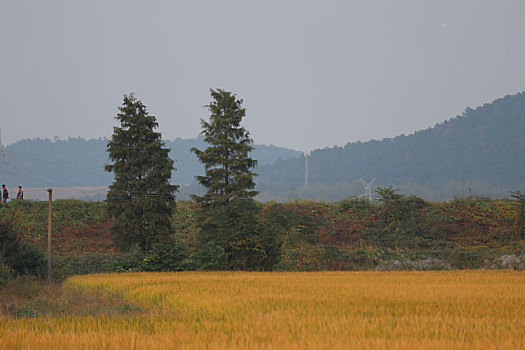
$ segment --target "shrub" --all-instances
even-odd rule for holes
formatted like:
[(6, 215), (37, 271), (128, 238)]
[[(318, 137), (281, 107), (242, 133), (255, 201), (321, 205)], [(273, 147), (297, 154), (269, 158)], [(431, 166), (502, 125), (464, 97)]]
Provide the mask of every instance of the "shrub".
[(13, 228), (13, 224), (11, 220), (5, 220), (0, 222), (0, 263), (6, 263), (6, 260), (10, 258), (13, 255), (17, 253), (20, 248), (21, 243), (20, 240), (15, 233)]
[(46, 261), (45, 256), (41, 249), (39, 247), (29, 243), (21, 242), (13, 227), (13, 221), (7, 220), (0, 223), (0, 264), (8, 265), (13, 270), (16, 275), (27, 274), (38, 276), (42, 274), (44, 270)]
[(14, 271), (12, 268), (5, 264), (0, 264), (0, 287), (2, 287), (6, 285), (14, 276)]
[(53, 264), (54, 264), (54, 273), (57, 278), (65, 278), (72, 275), (82, 274), (118, 272), (133, 271), (141, 271), (143, 266), (141, 266), (144, 256), (139, 252), (127, 252), (113, 255), (105, 254), (91, 254), (79, 256), (63, 256), (55, 257)]
[(145, 271), (181, 271), (187, 269), (188, 265), (190, 264), (188, 255), (186, 251), (186, 246), (182, 241), (174, 239), (170, 239), (166, 242), (162, 243), (154, 243), (149, 251), (145, 254), (145, 258), (143, 260), (142, 266)]
[(194, 254), (194, 258), (197, 269), (202, 270), (224, 270), (228, 269), (227, 258), (223, 248), (219, 245), (213, 241), (209, 241), (205, 243), (198, 243)]
[(22, 242), (18, 251), (16, 255), (11, 256), (8, 260), (9, 264), (18, 275), (25, 274), (36, 276), (40, 276), (44, 275), (46, 267), (46, 257), (43, 251), (37, 246), (33, 244)]

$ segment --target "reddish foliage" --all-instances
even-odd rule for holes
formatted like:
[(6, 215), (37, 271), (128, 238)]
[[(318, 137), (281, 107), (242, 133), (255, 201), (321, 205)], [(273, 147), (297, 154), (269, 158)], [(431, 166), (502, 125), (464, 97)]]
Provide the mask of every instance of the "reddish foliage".
[(58, 255), (78, 255), (91, 253), (115, 253), (115, 248), (111, 239), (111, 235), (109, 231), (110, 221), (102, 221), (100, 222), (95, 222), (89, 225), (80, 227), (65, 227), (62, 231), (54, 233), (52, 241), (53, 248), (53, 252)]

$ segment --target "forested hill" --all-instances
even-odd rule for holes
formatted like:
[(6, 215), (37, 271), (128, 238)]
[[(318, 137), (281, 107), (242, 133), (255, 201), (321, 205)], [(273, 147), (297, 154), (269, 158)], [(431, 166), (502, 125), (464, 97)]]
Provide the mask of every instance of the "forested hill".
[[(103, 138), (86, 140), (82, 138), (69, 138), (68, 140), (30, 139), (23, 140), (10, 145), (5, 148), (5, 168), (9, 173), (6, 179), (5, 173), (0, 173), (3, 182), (7, 183), (11, 187), (22, 185), (26, 187), (43, 187), (102, 186), (109, 185), (113, 180), (113, 174), (104, 172), (104, 165), (109, 162), (106, 150), (107, 139)], [(173, 184), (189, 184), (194, 182), (194, 176), (203, 173), (203, 167), (194, 154), (190, 152), (190, 147), (205, 148), (204, 138), (200, 137), (195, 139), (185, 139), (165, 140), (166, 147), (171, 149), (170, 157), (175, 160), (175, 166), (178, 170), (173, 173)], [(301, 152), (279, 147), (262, 145), (256, 145), (252, 155), (262, 165), (269, 164), (279, 159), (285, 159), (300, 156)]]
[[(400, 188), (405, 194), (414, 194), (431, 200), (447, 200), (472, 188), (475, 195), (488, 195), (494, 197), (508, 196), (510, 190), (525, 189), (525, 92), (511, 96), (507, 96), (475, 109), (468, 108), (463, 114), (430, 128), (407, 136), (403, 135), (379, 141), (349, 143), (345, 146), (315, 150), (309, 158), (309, 188), (304, 187), (305, 162), (301, 152), (273, 146), (256, 145), (252, 157), (259, 161), (257, 184), (257, 189), (261, 191), (260, 200), (289, 200), (299, 198), (338, 200), (364, 193), (358, 178), (368, 181), (377, 177), (376, 184), (384, 186), (393, 185)], [(71, 138), (67, 140), (36, 139), (19, 141), (5, 148), (4, 166), (0, 175), (7, 186), (46, 187), (99, 186), (110, 185), (114, 175), (104, 172), (103, 166), (108, 162), (106, 149), (107, 139), (93, 139)], [(193, 153), (188, 150), (192, 147), (205, 148), (204, 140), (200, 137), (195, 139), (178, 139), (165, 141), (177, 169), (173, 176), (173, 183), (184, 185), (195, 183), (194, 176), (203, 173), (203, 168)], [(189, 186), (188, 191), (198, 191), (199, 187)], [(7, 178), (3, 170), (8, 170)]]
[[(309, 159), (309, 183), (313, 185), (317, 184), (356, 183), (360, 177), (366, 180), (377, 178), (377, 182), (386, 185), (418, 184), (438, 186), (455, 182), (479, 182), (512, 188), (525, 184), (525, 92), (511, 96), (507, 96), (475, 109), (468, 109), (461, 115), (427, 129), (407, 136), (403, 135), (379, 141), (349, 143), (343, 147), (327, 148), (313, 151)], [(304, 156), (293, 159), (282, 160), (258, 169), (258, 184), (262, 190), (273, 187), (296, 186), (304, 185)]]

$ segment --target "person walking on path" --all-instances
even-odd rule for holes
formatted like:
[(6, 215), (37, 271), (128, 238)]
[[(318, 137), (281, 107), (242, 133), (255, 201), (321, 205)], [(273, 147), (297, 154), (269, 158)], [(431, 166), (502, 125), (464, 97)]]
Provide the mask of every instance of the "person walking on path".
[(23, 191), (21, 186), (18, 186), (17, 199), (23, 199)]
[(2, 184), (2, 201), (3, 203), (7, 203), (7, 199), (9, 198), (9, 194), (7, 189), (5, 185), (6, 184)]

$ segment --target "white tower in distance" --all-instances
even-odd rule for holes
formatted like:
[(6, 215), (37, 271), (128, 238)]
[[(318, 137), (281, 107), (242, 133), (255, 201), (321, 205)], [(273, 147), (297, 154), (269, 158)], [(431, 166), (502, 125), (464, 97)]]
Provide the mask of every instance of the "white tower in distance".
[(308, 159), (310, 155), (309, 153), (305, 152), (304, 151), (305, 165), (305, 178), (304, 185), (307, 189), (309, 186), (309, 169)]
[(373, 200), (372, 187), (376, 179), (377, 178), (372, 179), (369, 183), (365, 182), (364, 180), (360, 178), (360, 181), (364, 187), (365, 193), (362, 194), (357, 197), (360, 198), (368, 199), (371, 204)]

